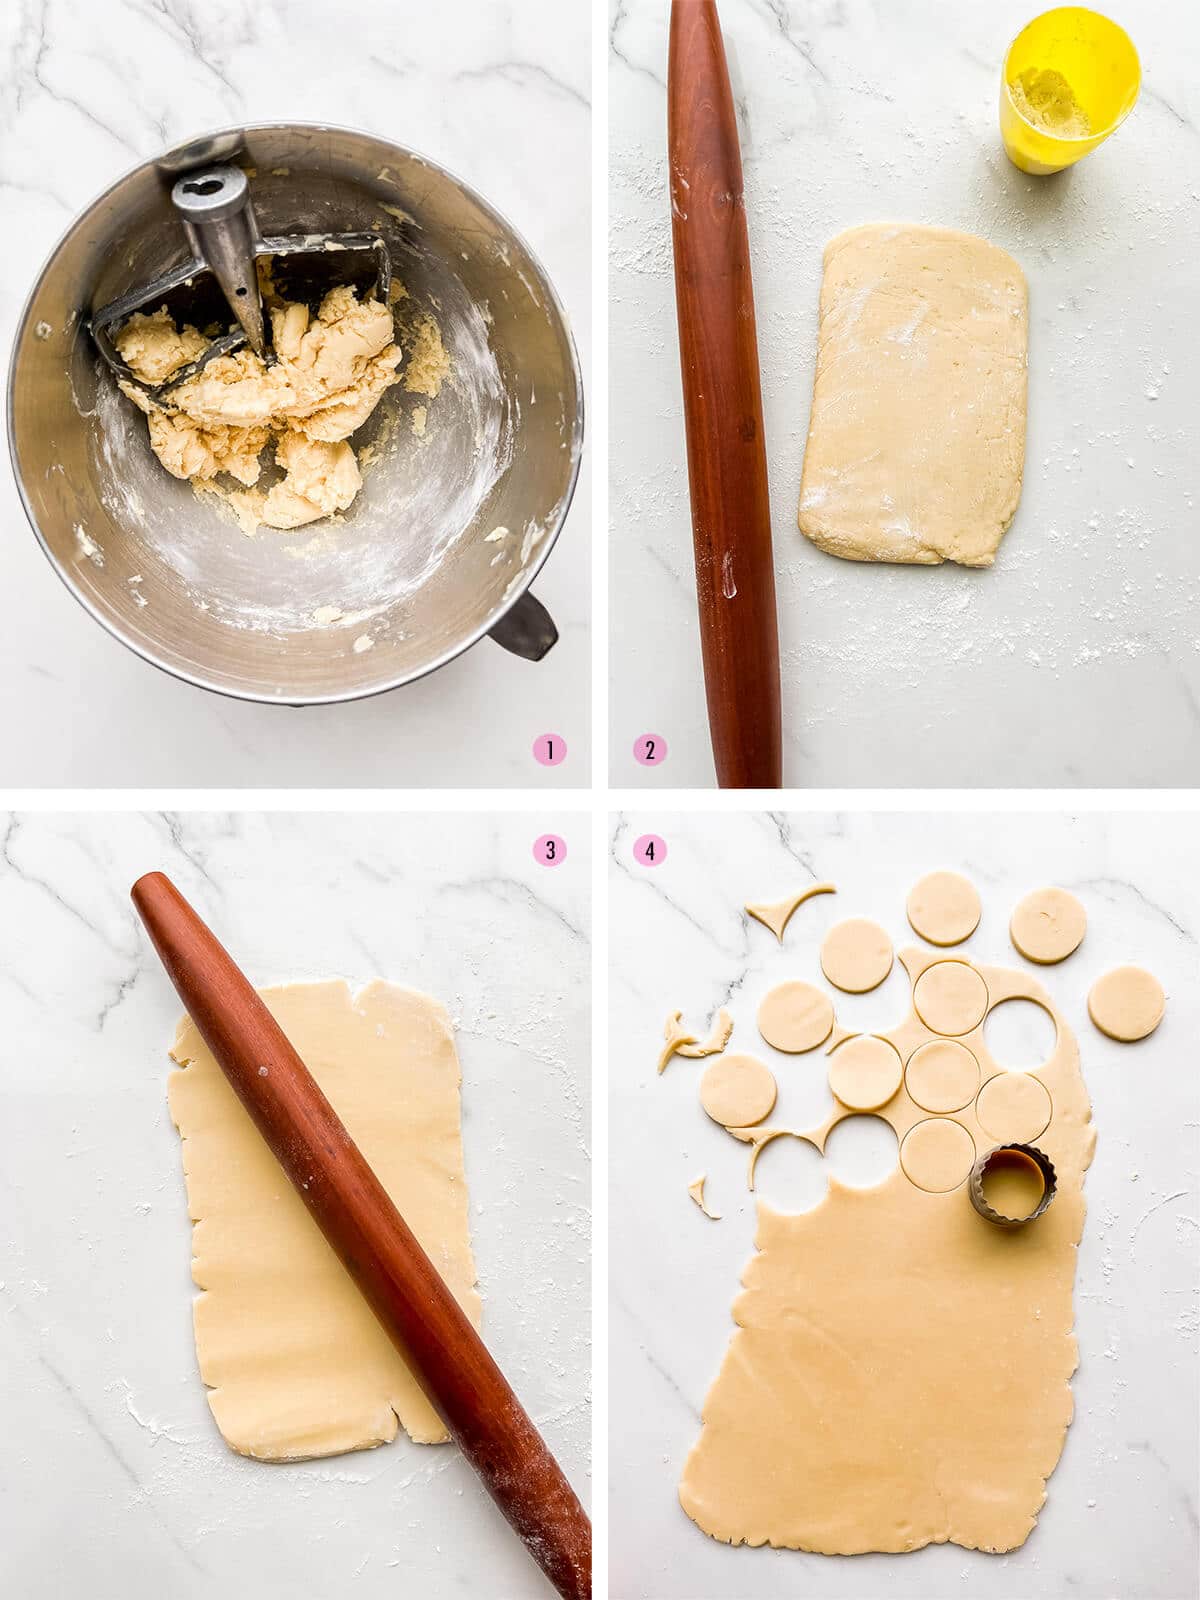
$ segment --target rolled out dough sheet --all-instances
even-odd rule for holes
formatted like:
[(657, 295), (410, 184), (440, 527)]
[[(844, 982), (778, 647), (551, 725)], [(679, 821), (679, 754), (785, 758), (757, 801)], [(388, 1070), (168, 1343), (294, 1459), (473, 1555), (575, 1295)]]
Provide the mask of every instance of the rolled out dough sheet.
[[(170, 1113), (179, 1130), (193, 1233), (193, 1278), (203, 1292), (193, 1303), (198, 1364), (217, 1426), (233, 1450), (265, 1460), (305, 1460), (392, 1441), (399, 1423), (418, 1444), (443, 1442), (447, 1432), (253, 1125), (190, 1019), (183, 1018), (170, 1054), (181, 1067), (169, 1076)], [(473, 1324), (479, 1325), (481, 1308), (469, 1236), (468, 1201), (461, 1136), (460, 1073), (449, 1017), (440, 1003), (416, 991), (374, 981), (356, 996), (340, 981), (267, 988), (260, 993)]]
[(851, 560), (935, 564), (947, 560), (971, 567), (990, 566), (1017, 507), (1022, 480), (1026, 414), (1027, 292), (1022, 269), (1005, 251), (983, 239), (946, 228), (874, 223), (842, 232), (826, 248), (812, 410), (801, 485), (799, 525), (803, 534), (825, 551)]
[[(769, 1545), (832, 1554), (908, 1551), (942, 1541), (994, 1553), (1020, 1547), (1035, 1524), (1073, 1412), (1070, 1380), (1078, 1359), (1072, 1300), (1077, 1251), (1084, 1219), (1083, 1178), (1094, 1151), (1095, 1133), (1075, 1039), (1063, 1015), (1035, 979), (1005, 968), (974, 968), (992, 1006), (1020, 997), (1044, 1007), (1056, 1025), (1056, 1044), (1050, 1060), (1034, 1072), (1005, 1071), (987, 1052), (982, 1019), (956, 1051), (970, 1052), (984, 1088), (954, 1116), (929, 1115), (902, 1087), (875, 1113), (892, 1126), (902, 1150), (898, 1167), (875, 1188), (853, 1189), (831, 1177), (825, 1197), (809, 1212), (788, 1216), (759, 1201), (755, 1245), (733, 1308), (735, 1326), (679, 1485), (682, 1508), (707, 1534), (731, 1544)], [(1037, 1143), (1057, 1169), (1058, 1195), (1043, 1216), (1026, 1228), (1000, 1229), (974, 1212), (965, 1187), (977, 1150), (1024, 1139), (1040, 1103)], [(918, 1051), (941, 1042), (915, 1011), (885, 1038), (909, 1069)], [(900, 957), (915, 988), (924, 972), (942, 963), (940, 952), (908, 949)], [(828, 1134), (854, 1110), (843, 1102), (820, 1127), (798, 1134), (823, 1154)], [(780, 1131), (767, 1124), (757, 1132), (758, 1148)], [(832, 1070), (853, 1039), (829, 1056)]]

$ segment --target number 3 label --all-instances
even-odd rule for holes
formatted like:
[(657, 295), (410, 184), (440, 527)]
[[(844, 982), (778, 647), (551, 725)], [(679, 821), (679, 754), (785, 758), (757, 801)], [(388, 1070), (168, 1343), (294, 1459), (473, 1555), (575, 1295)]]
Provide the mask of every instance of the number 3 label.
[(541, 836), (534, 842), (532, 853), (536, 861), (545, 866), (556, 866), (566, 859), (567, 845), (560, 836), (550, 834)]
[(634, 846), (634, 857), (641, 865), (652, 867), (661, 865), (667, 857), (668, 849), (666, 842), (659, 835), (647, 834), (638, 838)]

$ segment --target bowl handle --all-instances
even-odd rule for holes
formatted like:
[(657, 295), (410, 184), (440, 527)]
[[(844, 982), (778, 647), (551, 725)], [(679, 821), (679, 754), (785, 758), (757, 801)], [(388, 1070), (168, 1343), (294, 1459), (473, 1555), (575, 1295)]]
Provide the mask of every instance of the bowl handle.
[(489, 631), (489, 636), (508, 651), (529, 661), (538, 662), (545, 656), (558, 640), (558, 630), (548, 611), (529, 591), (521, 595), (510, 609)]

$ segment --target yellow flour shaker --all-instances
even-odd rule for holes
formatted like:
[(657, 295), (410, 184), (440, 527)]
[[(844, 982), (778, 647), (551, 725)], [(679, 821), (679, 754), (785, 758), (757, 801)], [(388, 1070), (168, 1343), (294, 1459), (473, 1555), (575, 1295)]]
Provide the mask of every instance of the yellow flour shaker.
[(1138, 55), (1126, 32), (1107, 17), (1083, 7), (1068, 6), (1049, 11), (1032, 20), (1011, 43), (1004, 62), (1000, 94), (1000, 128), (1007, 155), (1020, 170), (1040, 176), (1069, 167), (1096, 148), (1120, 125), (1137, 100), (1141, 78)]

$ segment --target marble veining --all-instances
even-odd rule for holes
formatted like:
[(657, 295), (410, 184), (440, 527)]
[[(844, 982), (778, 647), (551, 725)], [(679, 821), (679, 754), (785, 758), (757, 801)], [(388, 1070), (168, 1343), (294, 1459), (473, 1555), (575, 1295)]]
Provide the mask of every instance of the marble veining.
[[(7, 1503), (21, 1514), (5, 1519), (0, 1587), (23, 1600), (56, 1600), (61, 1594), (211, 1596), (214, 1584), (233, 1595), (542, 1595), (544, 1583), (454, 1447), (417, 1447), (404, 1437), (373, 1451), (288, 1467), (250, 1462), (228, 1451), (212, 1422), (196, 1367), (191, 1325), (190, 1234), (177, 1139), (166, 1107), (167, 1052), (181, 1007), (128, 903), (128, 887), (144, 870), (165, 869), (258, 983), (343, 976), (355, 987), (377, 975), (427, 989), (449, 1006), (462, 1065), (466, 1163), (487, 1341), (585, 1500), (590, 1497), (590, 924), (587, 833), (571, 815), (542, 818), (398, 815), (92, 813), (0, 816), (0, 1121), (7, 1134), (0, 1183), (0, 1383)], [(531, 839), (545, 829), (569, 840), (570, 857), (552, 872), (533, 861)]]
[[(1000, 68), (1008, 42), (1039, 8), (1021, 0), (958, 6), (911, 0), (880, 6), (848, 0), (722, 0), (720, 9), (741, 133), (771, 483), (783, 688), (786, 782), (795, 786), (1188, 786), (1200, 775), (1200, 649), (1190, 420), (1200, 408), (1200, 372), (1184, 357), (1200, 228), (1194, 201), (1200, 127), (1200, 21), (1185, 0), (1120, 12), (1142, 56), (1142, 100), (1111, 142), (1072, 171), (1048, 181), (1021, 176), (1005, 159), (996, 123)], [(993, 570), (860, 566), (811, 548), (795, 526), (811, 395), (822, 249), (844, 227), (895, 218), (975, 231), (1011, 251), (1027, 272), (1031, 309), (1029, 430), (1022, 501)], [(609, 0), (612, 697), (610, 771), (620, 785), (708, 786), (713, 781), (699, 652), (675, 314), (666, 155), (667, 6), (652, 0)], [(630, 755), (634, 738), (652, 729), (670, 743), (669, 767), (644, 769)]]
[[(1196, 993), (1200, 856), (1190, 815), (705, 814), (619, 814), (610, 823), (610, 1379), (611, 1581), (613, 1600), (727, 1600), (728, 1595), (853, 1600), (884, 1594), (903, 1600), (1047, 1600), (1186, 1595), (1193, 1589), (1198, 1553), (1197, 1333), (1200, 1328), (1200, 1091), (1192, 1061), (1200, 1014)], [(823, 983), (817, 957), (824, 930), (851, 914), (878, 919), (898, 946), (920, 943), (905, 921), (906, 893), (922, 874), (946, 866), (965, 873), (982, 892), (980, 928), (962, 948), (980, 962), (1025, 967), (1008, 942), (1008, 916), (1024, 893), (1053, 882), (1079, 895), (1089, 915), (1082, 947), (1060, 967), (1033, 968), (1076, 1033), (1098, 1133), (1075, 1293), (1080, 1366), (1072, 1384), (1077, 1412), (1037, 1527), (1022, 1550), (997, 1558), (942, 1545), (902, 1557), (825, 1558), (794, 1552), (729, 1548), (705, 1537), (679, 1509), (675, 1488), (731, 1330), (730, 1308), (753, 1247), (755, 1203), (746, 1186), (746, 1152), (705, 1117), (695, 1093), (703, 1063), (677, 1058), (656, 1076), (664, 1019), (675, 1008), (701, 1029), (720, 1005), (735, 1017), (731, 1047), (766, 1059), (779, 1079), (779, 1120), (799, 1127), (816, 1125), (831, 1104), (820, 1055), (781, 1056), (759, 1038), (754, 1016), (766, 990), (789, 977)], [(1121, 1046), (1099, 1034), (1086, 1017), (1086, 993), (1099, 973), (1126, 961), (1146, 965), (1167, 987), (1168, 1014), (1145, 1045)], [(826, 1162), (789, 1140), (759, 1163), (759, 1193), (784, 1210), (817, 1203), (829, 1168), (853, 1182), (880, 1154), (864, 1127), (831, 1138)], [(896, 1024), (908, 1010), (909, 986), (898, 964), (879, 989), (863, 996), (834, 995), (838, 1022), (866, 1032)], [(772, 900), (826, 878), (838, 888), (799, 907), (781, 944), (742, 910), (747, 900)], [(654, 870), (633, 863), (632, 842), (648, 831), (667, 840), (668, 859)], [(1002, 1029), (995, 1042), (999, 1060), (1014, 1064), (1039, 1034)], [(717, 1224), (701, 1217), (686, 1188), (703, 1171)]]
[[(205, 0), (205, 4), (127, 0), (27, 0), (0, 8), (0, 193), (7, 245), (0, 266), (0, 342), (7, 353), (24, 300), (46, 256), (76, 214), (129, 167), (201, 131), (242, 121), (307, 120), (362, 128), (428, 155), (473, 185), (513, 222), (543, 262), (568, 312), (587, 382), (590, 372), (590, 58), (588, 6), (545, 0), (446, 0), (434, 5), (385, 3), (359, 15), (333, 0)], [(333, 786), (578, 785), (588, 779), (590, 466), (585, 464), (567, 525), (535, 589), (559, 624), (560, 641), (546, 661), (531, 667), (487, 641), (424, 681), (372, 701), (296, 712), (228, 701), (167, 678), (133, 656), (88, 618), (57, 580), (28, 528), (9, 472), (0, 483), (0, 507), (6, 532), (0, 562), (4, 593), (23, 596), (9, 611), (0, 642), (8, 711), (0, 779), (26, 786)], [(571, 757), (557, 769), (538, 769), (529, 754), (533, 737), (554, 730), (569, 742)]]

